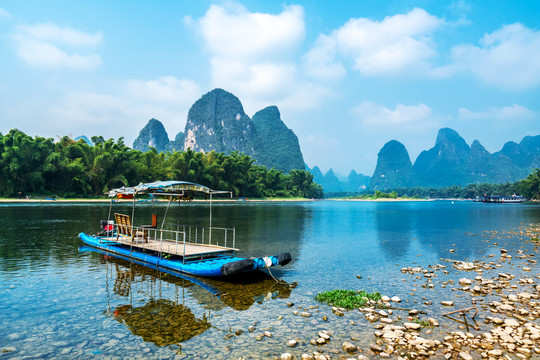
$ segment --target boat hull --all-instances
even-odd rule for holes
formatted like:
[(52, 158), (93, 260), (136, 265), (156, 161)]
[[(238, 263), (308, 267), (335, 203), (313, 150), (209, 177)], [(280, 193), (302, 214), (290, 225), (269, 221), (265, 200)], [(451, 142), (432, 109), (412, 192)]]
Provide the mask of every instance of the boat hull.
[(191, 275), (207, 277), (215, 277), (230, 276), (277, 265), (286, 265), (291, 259), (289, 252), (263, 258), (256, 258), (250, 259), (231, 256), (222, 256), (209, 259), (181, 262), (183, 261), (165, 259), (156, 253), (150, 252), (137, 251), (137, 249), (124, 245), (106, 240), (98, 236), (92, 236), (84, 233), (80, 233), (79, 238), (88, 245), (107, 252), (114, 256), (130, 258), (142, 263), (175, 271)]

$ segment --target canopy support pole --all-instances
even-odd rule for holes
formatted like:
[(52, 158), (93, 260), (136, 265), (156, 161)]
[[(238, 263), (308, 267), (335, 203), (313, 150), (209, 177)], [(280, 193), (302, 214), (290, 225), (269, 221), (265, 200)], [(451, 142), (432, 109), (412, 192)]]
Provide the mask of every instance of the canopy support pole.
[(160, 231), (161, 230), (163, 230), (165, 222), (170, 205), (173, 197), (171, 196), (169, 196), (169, 200), (164, 216), (161, 227)]
[(131, 233), (130, 251), (132, 251), (132, 246), (134, 237), (133, 230), (134, 219), (135, 207), (135, 201), (136, 195), (135, 193), (133, 197), (132, 208), (131, 225), (131, 229), (130, 233)]
[(212, 194), (210, 191), (210, 206), (209, 223), (209, 244), (211, 244), (212, 230)]
[(107, 221), (110, 221), (111, 214), (112, 210), (113, 200), (111, 197), (111, 202), (109, 208), (108, 216)]

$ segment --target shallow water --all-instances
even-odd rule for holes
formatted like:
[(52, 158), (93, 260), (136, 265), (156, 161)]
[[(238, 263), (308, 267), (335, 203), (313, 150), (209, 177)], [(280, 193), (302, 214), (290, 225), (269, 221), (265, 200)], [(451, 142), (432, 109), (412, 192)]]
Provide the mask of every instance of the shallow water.
[[(272, 358), (286, 351), (299, 355), (316, 349), (308, 343), (322, 329), (333, 330), (335, 342), (324, 350), (338, 349), (351, 335), (357, 339), (355, 345), (368, 347), (373, 341), (373, 328), (357, 310), (340, 317), (333, 315), (329, 306), (315, 302), (314, 295), (321, 291), (339, 288), (362, 289), (404, 299), (399, 307), (420, 309), (441, 320), (443, 327), (433, 333), (446, 331), (456, 325), (451, 321), (440, 318), (440, 314), (448, 310), (437, 305), (442, 300), (456, 300), (456, 308), (470, 306), (470, 296), (452, 290), (451, 282), (463, 277), (446, 259), (490, 261), (498, 257), (501, 246), (514, 253), (518, 250), (534, 254), (535, 246), (512, 231), (531, 223), (540, 223), (540, 205), (492, 204), (441, 201), (419, 202), (365, 202), (322, 201), (283, 203), (265, 202), (219, 203), (213, 205), (213, 225), (218, 226), (236, 226), (238, 256), (260, 256), (289, 251), (294, 261), (282, 269), (272, 267), (272, 275), (292, 285), (279, 285), (266, 274), (233, 282), (178, 277), (87, 250), (77, 236), (78, 232), (96, 233), (99, 229), (99, 220), (108, 218), (109, 205), (103, 204), (0, 204), (0, 358), (184, 358)], [(207, 225), (208, 205), (189, 203), (172, 209), (169, 216), (187, 224)], [(450, 271), (429, 290), (423, 277), (400, 273), (401, 268), (409, 266), (427, 266), (441, 263)], [(527, 261), (517, 259), (511, 263), (502, 261), (494, 273), (509, 271), (525, 276), (538, 276), (536, 265), (526, 275), (521, 269)], [(141, 204), (136, 211), (134, 223), (148, 222), (152, 209), (151, 204)], [(300, 344), (292, 351), (284, 344), (291, 338), (299, 338)], [(118, 204), (114, 210), (131, 214), (130, 205)], [(293, 311), (308, 311), (312, 317), (295, 316)], [(265, 331), (271, 331), (272, 338), (255, 339)], [(165, 206), (161, 203), (156, 211), (162, 216)], [(435, 305), (424, 305), (429, 300)]]

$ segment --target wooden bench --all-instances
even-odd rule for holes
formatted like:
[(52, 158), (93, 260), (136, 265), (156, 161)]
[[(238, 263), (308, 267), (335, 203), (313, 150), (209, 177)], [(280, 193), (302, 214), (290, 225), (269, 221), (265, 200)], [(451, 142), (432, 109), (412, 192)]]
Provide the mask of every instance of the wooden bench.
[(137, 229), (137, 228), (133, 229), (130, 216), (123, 214), (115, 213), (115, 219), (117, 226), (117, 240), (121, 236), (130, 237), (132, 240), (137, 239), (141, 239), (145, 242), (149, 241), (148, 240), (148, 235), (146, 231)]

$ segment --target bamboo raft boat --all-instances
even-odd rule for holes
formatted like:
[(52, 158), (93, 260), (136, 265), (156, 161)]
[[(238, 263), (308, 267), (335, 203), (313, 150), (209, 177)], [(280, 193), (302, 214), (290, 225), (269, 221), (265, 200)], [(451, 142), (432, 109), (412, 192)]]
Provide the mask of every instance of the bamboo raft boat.
[[(109, 219), (101, 221), (102, 232), (96, 235), (79, 234), (80, 239), (88, 245), (118, 257), (132, 259), (146, 264), (192, 275), (210, 277), (229, 276), (279, 265), (287, 265), (291, 260), (290, 254), (285, 252), (276, 255), (254, 258), (246, 258), (236, 257), (236, 228), (212, 227), (212, 200), (214, 195), (229, 194), (231, 192), (212, 190), (205, 186), (183, 181), (157, 181), (157, 182), (141, 184), (137, 186), (114, 189), (109, 192), (109, 197), (116, 198), (133, 199), (132, 215), (114, 213), (114, 220), (111, 219), (113, 200), (109, 212)], [(209, 197), (210, 205), (209, 226), (197, 226), (167, 223), (166, 219), (172, 200), (189, 200), (198, 195)], [(133, 221), (135, 210), (136, 198), (142, 195), (149, 195), (153, 203), (157, 197), (168, 199), (168, 204), (161, 225), (157, 223), (157, 214), (152, 214), (151, 225), (134, 225)]]

